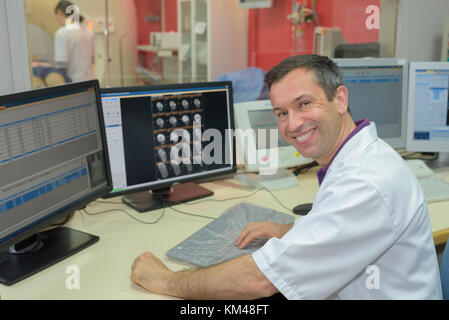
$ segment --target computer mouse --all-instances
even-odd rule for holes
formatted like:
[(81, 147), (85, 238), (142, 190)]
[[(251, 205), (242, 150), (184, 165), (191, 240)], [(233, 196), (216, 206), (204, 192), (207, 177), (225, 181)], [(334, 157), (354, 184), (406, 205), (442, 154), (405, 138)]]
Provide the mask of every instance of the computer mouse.
[(313, 203), (305, 203), (297, 206), (292, 209), (293, 213), (301, 215), (307, 215), (308, 213), (312, 208)]

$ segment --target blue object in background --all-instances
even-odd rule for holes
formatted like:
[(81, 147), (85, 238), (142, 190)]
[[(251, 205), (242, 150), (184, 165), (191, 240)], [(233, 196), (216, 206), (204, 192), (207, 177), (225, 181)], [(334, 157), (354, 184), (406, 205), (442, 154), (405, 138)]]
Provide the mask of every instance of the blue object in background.
[(233, 88), (233, 96), (234, 102), (239, 102), (252, 101), (264, 99), (269, 99), (268, 90), (267, 86), (264, 82), (265, 71), (259, 68), (253, 67), (248, 68), (229, 73), (224, 74), (217, 77), (216, 81), (231, 81)]
[(440, 270), (440, 274), (442, 285), (443, 300), (449, 300), (449, 240), (446, 244), (441, 263)]
[(43, 66), (37, 66), (32, 68), (33, 72), (33, 76), (35, 76), (41, 79), (45, 82), (46, 77), (50, 74), (52, 73), (56, 73), (61, 74), (67, 84), (72, 82), (71, 78), (67, 75), (66, 70), (62, 68)]

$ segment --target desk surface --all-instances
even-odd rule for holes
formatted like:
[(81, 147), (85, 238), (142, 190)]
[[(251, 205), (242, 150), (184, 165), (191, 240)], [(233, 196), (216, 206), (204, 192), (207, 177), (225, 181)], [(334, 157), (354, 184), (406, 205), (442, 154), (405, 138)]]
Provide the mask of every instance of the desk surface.
[[(43, 271), (10, 287), (0, 285), (0, 295), (2, 299), (172, 299), (174, 298), (152, 294), (133, 284), (130, 279), (132, 261), (145, 251), (151, 251), (173, 270), (178, 270), (193, 267), (164, 256), (167, 251), (210, 222), (210, 219), (182, 214), (168, 208), (145, 213), (139, 213), (122, 204), (120, 198), (95, 201), (87, 207), (88, 213), (98, 213), (106, 210), (110, 211), (96, 215), (89, 215), (81, 211), (77, 212), (67, 225), (72, 228), (100, 236), (100, 241), (90, 247)], [(244, 201), (291, 214), (287, 209), (283, 208), (268, 191), (262, 190), (252, 195), (254, 191), (233, 187), (236, 183), (232, 179), (201, 184), (215, 192), (214, 196), (187, 204), (177, 205), (175, 209), (207, 216), (215, 218), (235, 204)], [(292, 188), (273, 192), (280, 202), (289, 208), (303, 202), (313, 202), (318, 186), (315, 174), (317, 169), (312, 169), (299, 176), (299, 187)], [(436, 243), (444, 243), (449, 237), (449, 201), (429, 204), (429, 210)], [(74, 275), (70, 271), (66, 274), (66, 268), (76, 266), (79, 271), (79, 289), (68, 290), (65, 283)], [(154, 222), (163, 214), (162, 218), (155, 224), (146, 224), (136, 221), (120, 210), (124, 210), (136, 218), (149, 223)], [(449, 179), (449, 171), (437, 173)], [(243, 197), (238, 199), (230, 198)]]

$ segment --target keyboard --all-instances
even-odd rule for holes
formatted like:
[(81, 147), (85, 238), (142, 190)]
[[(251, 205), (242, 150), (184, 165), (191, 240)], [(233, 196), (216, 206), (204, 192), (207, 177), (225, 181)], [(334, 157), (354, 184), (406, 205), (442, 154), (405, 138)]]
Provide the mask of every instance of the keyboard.
[(434, 175), (434, 174), (433, 170), (429, 168), (423, 160), (418, 159), (414, 159), (412, 160), (407, 160), (406, 162), (409, 167), (414, 174), (418, 179), (428, 177)]
[(250, 243), (246, 248), (242, 249), (237, 248), (235, 243), (244, 228), (248, 223), (253, 222), (270, 221), (285, 224), (294, 223), (295, 217), (291, 215), (248, 203), (240, 203), (228, 209), (218, 218), (199, 230), (189, 237), (165, 253), (168, 257), (180, 260), (195, 265), (203, 267), (209, 266), (218, 263), (246, 254), (250, 254), (262, 246), (268, 239), (262, 238)]
[(419, 178), (418, 180), (423, 190), (426, 199), (428, 203), (433, 202), (449, 200), (449, 182), (434, 175), (427, 177)]
[(428, 204), (429, 203), (433, 202), (449, 200), (449, 182), (440, 177), (436, 176), (432, 169), (427, 166), (424, 161), (415, 159), (413, 160), (408, 160), (406, 161), (408, 165), (417, 178), (421, 186)]

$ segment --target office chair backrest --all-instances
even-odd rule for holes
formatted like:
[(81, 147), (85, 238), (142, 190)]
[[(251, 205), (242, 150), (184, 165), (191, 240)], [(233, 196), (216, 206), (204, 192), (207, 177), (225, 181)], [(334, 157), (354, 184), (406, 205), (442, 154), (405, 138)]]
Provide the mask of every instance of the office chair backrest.
[(266, 72), (262, 69), (254, 67), (247, 68), (220, 75), (216, 79), (216, 81), (232, 81), (233, 91), (233, 103), (242, 102), (258, 100), (263, 99), (269, 99), (269, 95), (265, 94), (267, 90), (266, 84), (264, 82), (264, 76)]
[(445, 300), (449, 300), (449, 240), (446, 244), (443, 254), (443, 255), (440, 268), (440, 274), (442, 285), (443, 299)]

